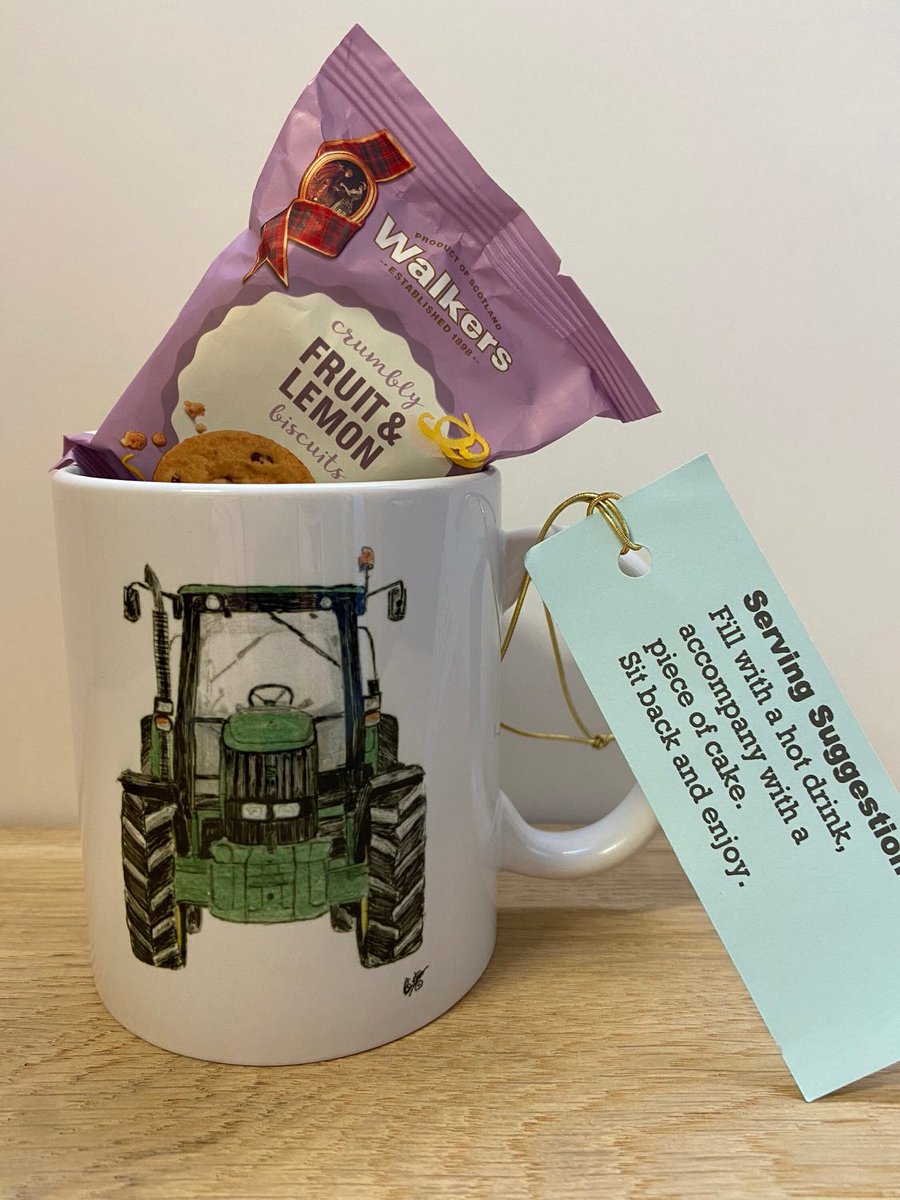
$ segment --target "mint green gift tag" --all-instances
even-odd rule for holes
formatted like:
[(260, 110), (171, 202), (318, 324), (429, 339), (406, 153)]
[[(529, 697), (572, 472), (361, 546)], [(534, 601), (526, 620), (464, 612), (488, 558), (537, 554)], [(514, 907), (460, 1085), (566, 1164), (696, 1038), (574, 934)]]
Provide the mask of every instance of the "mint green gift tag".
[(634, 539), (650, 551), (653, 565), (642, 577), (628, 577), (619, 567), (619, 541), (598, 512), (532, 548), (526, 559), (528, 571), (563, 636), (703, 904), (807, 1101), (900, 1060), (900, 803), (895, 788), (726, 492), (710, 460), (703, 455), (619, 502)]

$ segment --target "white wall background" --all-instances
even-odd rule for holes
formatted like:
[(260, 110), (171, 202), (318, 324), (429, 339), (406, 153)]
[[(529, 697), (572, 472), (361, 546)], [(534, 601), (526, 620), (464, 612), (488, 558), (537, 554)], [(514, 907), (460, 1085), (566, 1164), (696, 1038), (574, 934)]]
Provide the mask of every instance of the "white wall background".
[[(143, 362), (210, 261), (244, 224), (258, 170), (295, 96), (348, 27), (359, 19), (398, 61), (494, 176), (530, 213), (640, 368), (664, 414), (629, 428), (597, 420), (538, 455), (504, 465), (508, 524), (537, 524), (557, 501), (578, 488), (632, 489), (707, 449), (887, 767), (898, 775), (897, 501), (900, 275), (899, 251), (900, 5), (894, 0), (599, 0), (561, 3), (458, 0), (452, 6), (390, 0), (306, 4), (281, 0), (78, 0), (5, 2), (2, 286), (5, 395), (2, 410), (2, 688), (0, 692), (0, 820), (28, 823), (73, 822), (75, 801), (47, 473), (63, 432), (95, 426)], [(602, 762), (592, 751), (507, 740), (505, 784), (530, 815), (587, 818), (624, 790), (627, 773), (615, 749)], [(566, 728), (537, 610), (509, 656), (504, 718), (542, 728)], [(581, 179), (580, 206), (560, 204), (559, 176)]]

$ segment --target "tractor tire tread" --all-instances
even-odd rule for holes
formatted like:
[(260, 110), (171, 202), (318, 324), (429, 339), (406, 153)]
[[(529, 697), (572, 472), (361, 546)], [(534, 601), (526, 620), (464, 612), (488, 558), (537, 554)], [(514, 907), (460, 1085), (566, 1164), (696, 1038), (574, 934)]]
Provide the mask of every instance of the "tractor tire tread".
[(133, 954), (141, 961), (155, 967), (178, 969), (184, 965), (186, 954), (185, 922), (178, 920), (180, 914), (174, 886), (176, 850), (174, 817), (176, 808), (172, 803), (130, 793), (127, 789), (123, 791), (121, 816), (125, 913)]
[(360, 959), (365, 967), (375, 967), (398, 961), (419, 949), (422, 943), (424, 924), (426, 813), (422, 767), (399, 767), (371, 780), (370, 788), (368, 853), (369, 881), (366, 930), (358, 929)]

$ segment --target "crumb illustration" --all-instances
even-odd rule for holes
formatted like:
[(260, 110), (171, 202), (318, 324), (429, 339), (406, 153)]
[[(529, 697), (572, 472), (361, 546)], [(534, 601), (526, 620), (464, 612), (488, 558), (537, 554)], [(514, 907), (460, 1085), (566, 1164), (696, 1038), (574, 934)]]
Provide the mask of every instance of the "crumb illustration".
[(206, 433), (208, 428), (207, 425), (202, 422), (195, 422), (195, 427), (197, 434), (201, 434)]
[(138, 451), (143, 450), (147, 444), (147, 437), (143, 432), (134, 430), (127, 430), (120, 440), (120, 444), (127, 449)]
[(151, 435), (151, 441), (154, 446), (161, 448), (166, 446), (167, 442), (167, 436), (162, 432), (156, 432)]
[(183, 404), (184, 411), (191, 420), (195, 421), (197, 418), (205, 415), (206, 411), (205, 404), (186, 400)]

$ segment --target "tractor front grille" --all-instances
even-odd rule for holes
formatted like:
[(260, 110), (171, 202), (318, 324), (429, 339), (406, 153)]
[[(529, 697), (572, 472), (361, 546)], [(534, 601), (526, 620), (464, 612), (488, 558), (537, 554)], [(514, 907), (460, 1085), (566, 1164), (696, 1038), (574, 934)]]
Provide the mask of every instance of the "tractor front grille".
[[(243, 752), (224, 747), (225, 820), (225, 835), (238, 844), (287, 844), (306, 840), (316, 835), (315, 769), (315, 749), (278, 752)], [(242, 813), (244, 805), (265, 806), (265, 815), (248, 820)], [(292, 816), (278, 816), (275, 806), (299, 804), (299, 812)]]
[(290, 802), (309, 795), (311, 788), (309, 755), (307, 751), (295, 751), (260, 753), (237, 752), (226, 749), (226, 762), (227, 796), (236, 801), (253, 801), (275, 803)]

